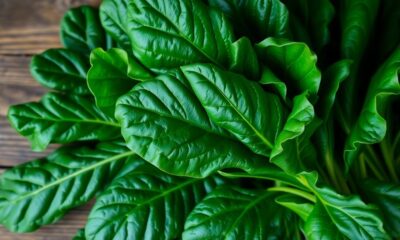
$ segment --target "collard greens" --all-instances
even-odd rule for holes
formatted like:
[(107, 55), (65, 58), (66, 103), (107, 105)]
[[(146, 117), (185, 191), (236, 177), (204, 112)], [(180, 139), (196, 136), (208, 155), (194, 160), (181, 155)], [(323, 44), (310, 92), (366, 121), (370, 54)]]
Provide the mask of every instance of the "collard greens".
[(400, 237), (400, 47), (400, 3), (396, 0), (247, 0), (104, 0), (99, 9), (84, 6), (67, 11), (61, 23), (61, 39), (64, 49), (50, 49), (33, 57), (31, 65), (32, 76), (51, 91), (39, 101), (11, 106), (8, 115), (11, 125), (32, 143), (33, 150), (43, 151), (50, 144), (65, 144), (47, 157), (17, 166), (3, 173), (0, 179), (0, 223), (14, 232), (29, 232), (56, 221), (72, 208), (97, 198), (86, 226), (76, 234), (76, 239), (369, 239), (394, 239)]

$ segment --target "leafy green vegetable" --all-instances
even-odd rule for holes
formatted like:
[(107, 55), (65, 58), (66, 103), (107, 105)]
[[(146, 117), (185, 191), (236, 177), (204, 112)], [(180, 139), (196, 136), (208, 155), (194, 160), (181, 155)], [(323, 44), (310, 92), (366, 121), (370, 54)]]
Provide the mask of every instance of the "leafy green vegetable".
[(270, 151), (273, 147), (274, 141), (281, 127), (282, 121), (284, 117), (284, 110), (279, 100), (275, 95), (264, 92), (260, 86), (255, 83), (250, 83), (242, 76), (223, 71), (211, 65), (190, 65), (182, 68), (184, 74), (188, 80), (197, 97), (213, 122), (230, 132), (254, 152), (266, 156), (270, 156)]
[(82, 6), (70, 10), (65, 14), (61, 22), (61, 29), (60, 33), (61, 41), (66, 48), (89, 55), (90, 51), (98, 47), (109, 48), (113, 45), (110, 38), (105, 32), (100, 22), (98, 10), (94, 8), (87, 6)]
[(235, 31), (240, 35), (245, 35), (256, 41), (259, 41), (269, 36), (278, 37), (287, 37), (289, 30), (289, 12), (283, 3), (278, 0), (255, 0), (251, 1), (231, 0), (209, 0), (210, 5), (218, 8), (227, 15), (234, 25), (235, 27)]
[(41, 54), (34, 56), (31, 62), (31, 73), (34, 78), (45, 87), (59, 91), (71, 92), (82, 95), (88, 95), (90, 93), (87, 87), (86, 78), (86, 74), (89, 69), (89, 66), (87, 57), (73, 51), (66, 49), (49, 49)]
[(128, 158), (132, 161), (143, 161), (133, 157), (134, 153), (130, 151), (124, 146), (123, 142), (112, 142), (110, 143), (101, 143), (96, 148), (80, 147), (63, 147), (57, 150), (46, 158), (36, 160), (16, 167), (5, 172), (0, 179), (0, 222), (8, 228), (13, 231), (21, 232), (32, 231), (43, 225), (52, 223), (60, 218), (69, 210), (74, 207), (84, 204), (93, 198), (118, 172), (121, 167)]
[(119, 137), (119, 124), (113, 119), (107, 116), (102, 112), (88, 99), (84, 97), (73, 95), (65, 95), (53, 93), (48, 93), (38, 102), (27, 103), (13, 106), (9, 108), (8, 117), (11, 125), (22, 135), (28, 138), (32, 145), (32, 150), (43, 150), (51, 143), (69, 143), (74, 141), (91, 140), (105, 140), (114, 139)]
[(39, 83), (55, 92), (47, 93), (40, 101), (11, 106), (7, 115), (11, 125), (31, 142), (34, 150), (44, 150), (50, 143), (66, 144), (48, 156), (5, 171), (0, 177), (0, 223), (12, 231), (21, 232), (31, 231), (60, 219), (67, 211), (96, 197), (96, 201), (85, 227), (78, 232), (74, 239), (318, 239), (396, 239), (400, 237), (400, 87), (399, 83), (400, 63), (400, 6), (397, 0), (206, 0), (103, 0), (99, 9), (84, 6), (68, 10), (61, 23), (61, 41), (66, 49), (50, 49), (33, 57), (30, 72)]
[(188, 217), (185, 224), (185, 230), (182, 235), (183, 239), (265, 239), (270, 238), (281, 239), (292, 238), (296, 229), (292, 226), (281, 227), (297, 219), (286, 209), (278, 205), (273, 202), (276, 194), (267, 191), (253, 190), (246, 190), (237, 188), (221, 187), (212, 192), (201, 202), (196, 207)]
[(129, 6), (132, 10), (132, 14), (129, 15), (128, 26), (128, 34), (132, 42), (133, 53), (143, 64), (151, 69), (157, 70), (165, 70), (187, 64), (199, 62), (212, 62), (219, 66), (229, 66), (229, 47), (234, 38), (231, 24), (227, 20), (222, 13), (208, 7), (199, 0), (177, 1), (172, 1), (167, 4), (162, 0), (138, 0), (129, 2)]
[(317, 94), (321, 79), (321, 74), (316, 64), (317, 58), (315, 54), (310, 50), (306, 44), (297, 42), (292, 42), (284, 39), (268, 38), (256, 45), (256, 50), (260, 59), (266, 63), (274, 72), (278, 76), (284, 80), (287, 84), (292, 86), (293, 90), (298, 94), (307, 91), (313, 94)]
[(156, 79), (144, 82), (135, 86), (131, 92), (121, 97), (117, 102), (116, 117), (121, 124), (122, 134), (126, 141), (128, 147), (154, 165), (167, 172), (182, 176), (205, 177), (218, 170), (225, 168), (238, 168), (248, 171), (262, 165), (263, 159), (252, 153), (242, 144), (234, 139), (229, 133), (212, 123), (185, 79), (181, 73), (175, 76), (165, 74)]
[(93, 50), (90, 56), (90, 62), (92, 66), (87, 75), (87, 83), (96, 101), (96, 105), (105, 112), (113, 116), (117, 99), (122, 95), (126, 93), (138, 82), (151, 77), (152, 75), (137, 62), (133, 58), (129, 58), (127, 54), (124, 50), (114, 48), (107, 51), (107, 52), (101, 49), (97, 49)]
[(212, 177), (205, 179), (187, 179), (174, 177), (163, 173), (151, 166), (142, 164), (137, 166), (126, 175), (115, 180), (98, 199), (89, 216), (88, 222), (85, 229), (86, 239), (134, 239), (141, 238), (150, 239), (154, 238), (173, 239), (179, 237), (183, 229), (185, 219), (197, 202), (217, 185), (222, 183), (221, 179), (216, 177)]

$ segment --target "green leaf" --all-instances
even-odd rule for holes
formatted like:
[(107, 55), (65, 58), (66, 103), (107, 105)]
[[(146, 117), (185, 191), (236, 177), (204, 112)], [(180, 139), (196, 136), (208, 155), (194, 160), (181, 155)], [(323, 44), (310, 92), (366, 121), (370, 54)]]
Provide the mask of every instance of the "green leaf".
[(183, 240), (192, 239), (241, 239), (245, 240), (262, 239), (288, 239), (294, 237), (293, 233), (295, 228), (292, 224), (295, 219), (291, 213), (273, 202), (276, 194), (264, 190), (248, 190), (226, 186), (218, 188), (205, 197), (203, 201), (198, 204), (188, 217), (185, 224), (185, 230), (182, 236)]
[(62, 44), (67, 48), (81, 53), (87, 55), (89, 55), (92, 50), (98, 47), (101, 47), (106, 49), (110, 48), (112, 44), (110, 39), (105, 32), (101, 25), (99, 17), (99, 13), (97, 9), (87, 6), (80, 6), (82, 7), (73, 8), (68, 11), (64, 16), (61, 22), (61, 30), (60, 35)]
[[(312, 210), (308, 215), (308, 217), (305, 221), (304, 228), (305, 235), (307, 239), (314, 240), (326, 239), (327, 240), (344, 240), (346, 239), (337, 228), (331, 218), (329, 214), (324, 207), (324, 205), (318, 200)], [(362, 238), (365, 239), (367, 238)]]
[(86, 74), (90, 67), (88, 58), (85, 56), (76, 52), (66, 49), (50, 49), (40, 54), (33, 56), (30, 67), (31, 74), (39, 83), (48, 88), (56, 90), (84, 95), (90, 94), (86, 82)]
[(289, 13), (285, 5), (278, 0), (254, 0), (250, 1), (232, 0), (209, 0), (209, 4), (219, 9), (227, 15), (235, 27), (235, 30), (239, 36), (248, 36), (254, 41), (259, 41), (268, 37), (282, 37), (284, 38), (289, 36)]
[(86, 240), (85, 235), (84, 229), (79, 229), (76, 234), (73, 238), (72, 240)]
[(40, 102), (34, 102), (11, 106), (8, 112), (8, 118), (12, 126), (22, 135), (28, 138), (32, 145), (32, 149), (38, 151), (43, 150), (51, 143), (70, 143), (75, 141), (88, 140), (106, 140), (118, 138), (120, 134), (119, 124), (113, 119), (108, 117), (95, 106), (91, 101), (86, 98), (74, 95), (64, 95), (53, 93), (48, 93), (42, 98)]
[[(298, 179), (305, 186), (311, 190), (318, 200), (313, 211), (310, 215), (305, 224), (305, 230), (308, 239), (342, 239), (346, 238), (351, 239), (389, 239), (383, 228), (383, 224), (379, 215), (379, 211), (375, 208), (362, 202), (359, 197), (352, 196), (348, 197), (340, 195), (327, 187), (317, 187), (318, 176), (315, 172), (309, 173), (304, 172), (298, 175)], [(340, 237), (337, 235), (340, 233)]]
[(342, 60), (333, 64), (326, 69), (323, 73), (322, 77), (322, 81), (320, 93), (320, 98), (317, 104), (316, 109), (321, 113), (319, 114), (323, 119), (327, 120), (328, 117), (335, 102), (336, 95), (342, 82), (347, 79), (350, 75), (352, 60)]
[(111, 37), (123, 48), (127, 51), (131, 52), (131, 45), (130, 40), (128, 36), (128, 26), (127, 28), (129, 11), (128, 8), (129, 0), (103, 0), (100, 6), (100, 11), (99, 9), (100, 15), (101, 23), (104, 28)]
[(282, 131), (279, 134), (272, 149), (270, 161), (283, 169), (286, 173), (297, 173), (305, 169), (303, 160), (309, 158), (313, 158), (309, 156), (314, 152), (312, 145), (309, 141), (309, 136), (312, 131), (310, 131), (305, 135), (307, 125), (311, 123), (314, 117), (314, 109), (311, 103), (308, 101), (306, 92), (303, 94), (295, 97), (292, 110), (287, 119)]
[(155, 71), (162, 71), (192, 63), (203, 62), (210, 62), (220, 66), (229, 66), (229, 48), (234, 39), (232, 27), (222, 13), (206, 6), (204, 3), (198, 0), (176, 1), (170, 1), (166, 5), (164, 0), (136, 0), (130, 2), (128, 8), (130, 12), (129, 17), (128, 30), (135, 56), (147, 67)]
[(265, 66), (263, 66), (262, 74), (259, 83), (263, 85), (269, 86), (277, 93), (282, 97), (282, 99), (286, 101), (287, 99), (287, 88), (286, 84), (275, 75), (271, 69)]
[(295, 95), (300, 94), (306, 91), (314, 95), (317, 94), (321, 79), (321, 74), (317, 67), (317, 56), (310, 50), (306, 44), (298, 42), (292, 42), (283, 39), (267, 38), (256, 45), (256, 51), (260, 59), (281, 79), (288, 85), (288, 89), (293, 89)]
[(144, 165), (138, 167), (126, 175), (115, 180), (98, 199), (89, 216), (85, 231), (87, 239), (175, 239), (179, 238), (183, 229), (185, 220), (187, 216), (197, 203), (210, 191), (216, 186), (224, 182), (220, 178), (212, 177), (205, 179), (196, 179), (180, 178), (168, 175), (149, 165)]
[(256, 53), (250, 41), (247, 37), (242, 37), (231, 45), (230, 52), (231, 50), (232, 60), (229, 69), (235, 72), (240, 73), (252, 80), (257, 80), (259, 76), (259, 65)]
[(303, 221), (307, 221), (306, 220), (312, 211), (314, 207), (311, 203), (307, 201), (303, 198), (293, 195), (289, 194), (285, 194), (280, 196), (275, 199), (275, 202), (291, 210), (297, 214)]
[(88, 73), (87, 78), (88, 85), (95, 98), (97, 106), (105, 112), (112, 116), (114, 115), (115, 108), (115, 104), (119, 97), (129, 91), (137, 82), (145, 80), (153, 76), (137, 62), (132, 58), (128, 57), (128, 55), (124, 50), (113, 48), (107, 51), (99, 48), (92, 51), (90, 58), (91, 67)]
[(197, 97), (207, 112), (211, 120), (219, 126), (229, 131), (239, 140), (254, 152), (265, 156), (269, 156), (275, 140), (281, 128), (285, 114), (284, 109), (278, 97), (272, 94), (265, 92), (257, 83), (249, 81), (243, 76), (226, 71), (221, 70), (213, 65), (199, 64), (195, 65), (185, 66), (181, 68), (193, 89)]
[(349, 136), (346, 141), (344, 156), (347, 170), (349, 169), (354, 161), (357, 157), (360, 145), (363, 144), (373, 144), (382, 141), (386, 132), (386, 120), (380, 115), (380, 111), (388, 104), (384, 101), (391, 95), (399, 95), (400, 93), (399, 73), (400, 69), (400, 47), (398, 47), (394, 53), (386, 61), (379, 69), (373, 77), (369, 87), (362, 111), (355, 125), (351, 131)]
[(340, 13), (342, 33), (341, 42), (341, 49), (342, 57), (354, 60), (357, 66), (359, 60), (362, 58), (365, 49), (368, 43), (373, 27), (374, 22), (376, 17), (379, 5), (380, 0), (342, 0), (342, 8)]
[(131, 161), (142, 161), (126, 148), (122, 142), (116, 142), (112, 143), (100, 143), (96, 148), (82, 147), (62, 147), (47, 157), (23, 164), (6, 171), (0, 178), (0, 223), (12, 231), (17, 232), (26, 232), (35, 230), (43, 225), (53, 223), (59, 219), (72, 208), (84, 204), (93, 198), (97, 192), (103, 189), (106, 184), (112, 180), (127, 159), (132, 156)]
[(238, 168), (250, 171), (263, 164), (265, 160), (249, 151), (244, 145), (237, 141), (228, 133), (211, 122), (206, 113), (185, 79), (182, 75), (173, 76), (164, 74), (156, 79), (140, 83), (129, 93), (123, 96), (117, 101), (116, 116), (122, 127), (122, 133), (127, 143), (128, 147), (148, 161), (162, 170), (175, 175), (198, 177), (204, 177), (218, 170), (225, 168)]
[(362, 181), (361, 185), (368, 200), (369, 201), (378, 206), (383, 215), (384, 226), (388, 232), (393, 237), (400, 237), (400, 185), (398, 184), (387, 182), (382, 182), (370, 179), (366, 181)]
[(290, 14), (290, 29), (292, 33), (295, 40), (305, 42), (311, 46), (314, 50), (318, 52), (328, 43), (330, 39), (330, 35), (329, 26), (334, 16), (334, 8), (329, 0), (297, 0), (295, 1), (287, 0), (282, 1), (286, 4)]

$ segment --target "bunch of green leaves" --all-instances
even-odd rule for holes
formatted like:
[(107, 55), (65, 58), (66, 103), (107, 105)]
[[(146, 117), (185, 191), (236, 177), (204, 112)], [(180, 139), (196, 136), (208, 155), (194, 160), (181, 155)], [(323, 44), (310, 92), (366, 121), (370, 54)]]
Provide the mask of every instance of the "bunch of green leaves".
[(0, 182), (0, 223), (12, 231), (29, 232), (56, 221), (72, 208), (97, 198), (86, 225), (77, 235), (76, 239), (369, 239), (400, 238), (400, 89), (399, 80), (400, 58), (400, 6), (397, 0), (247, 0), (104, 0), (99, 9), (84, 6), (68, 11), (61, 22), (61, 39), (65, 48), (48, 50), (32, 58), (31, 69), (33, 77), (51, 91), (39, 101), (10, 107), (8, 115), (11, 125), (31, 142), (33, 150), (42, 151), (50, 144), (65, 144), (49, 156), (15, 167), (2, 174)]

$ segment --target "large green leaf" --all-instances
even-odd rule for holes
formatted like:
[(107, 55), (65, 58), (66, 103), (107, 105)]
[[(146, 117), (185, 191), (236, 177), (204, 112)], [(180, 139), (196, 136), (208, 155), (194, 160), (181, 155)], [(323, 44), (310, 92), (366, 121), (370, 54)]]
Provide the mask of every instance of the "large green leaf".
[(287, 6), (289, 10), (290, 16), (290, 29), (293, 36), (296, 41), (300, 41), (305, 42), (311, 46), (314, 50), (319, 52), (330, 40), (330, 35), (329, 26), (334, 16), (334, 8), (330, 1), (331, 0), (282, 0)]
[(0, 182), (0, 223), (7, 227), (10, 231), (21, 232), (33, 231), (43, 225), (52, 223), (59, 219), (69, 210), (74, 207), (84, 204), (94, 197), (97, 192), (106, 186), (118, 172), (128, 158), (132, 156), (131, 161), (143, 161), (137, 157), (133, 157), (133, 153), (126, 148), (122, 142), (115, 142), (113, 143), (101, 143), (96, 148), (82, 147), (64, 147), (57, 150), (46, 158), (35, 160), (31, 162), (17, 166), (1, 175)]
[(131, 44), (127, 33), (128, 29), (127, 25), (128, 21), (127, 15), (129, 14), (128, 8), (129, 0), (103, 0), (100, 6), (100, 15), (101, 23), (104, 28), (111, 37), (122, 47), (126, 50), (131, 50)]
[(291, 210), (295, 213), (305, 222), (315, 207), (307, 200), (301, 197), (294, 195), (290, 194), (286, 194), (280, 196), (275, 199), (276, 203), (281, 205)]
[(354, 60), (357, 63), (361, 58), (368, 43), (378, 9), (380, 0), (341, 0), (342, 9), (340, 13), (342, 34), (341, 37), (341, 49), (342, 57)]
[(132, 58), (128, 57), (128, 55), (124, 50), (115, 48), (105, 51), (99, 48), (92, 51), (90, 58), (91, 67), (87, 75), (87, 79), (88, 85), (95, 98), (97, 106), (105, 112), (113, 116), (115, 109), (115, 104), (118, 98), (129, 91), (137, 82), (145, 80), (153, 76), (137, 62)]
[(230, 132), (254, 152), (265, 156), (269, 156), (275, 140), (282, 126), (283, 120), (285, 117), (284, 109), (278, 97), (272, 94), (265, 92), (256, 82), (252, 82), (240, 75), (230, 72), (222, 70), (212, 65), (204, 64), (196, 64), (182, 67), (182, 71), (188, 80), (197, 97), (213, 122)]
[(373, 203), (377, 205), (383, 214), (385, 226), (386, 230), (390, 233), (392, 237), (400, 237), (400, 185), (392, 183), (386, 182), (382, 182), (372, 179), (366, 180), (368, 181), (363, 181), (361, 185), (368, 200)]
[(32, 150), (43, 150), (51, 143), (70, 143), (74, 141), (87, 140), (106, 140), (118, 138), (120, 134), (119, 124), (113, 119), (107, 116), (96, 107), (91, 101), (86, 98), (74, 95), (65, 95), (53, 93), (48, 93), (42, 98), (40, 102), (34, 102), (11, 106), (8, 112), (8, 118), (12, 126), (22, 135), (28, 138), (32, 145)]
[(390, 95), (399, 95), (400, 93), (399, 73), (400, 69), (400, 47), (398, 47), (394, 53), (386, 61), (379, 69), (373, 77), (369, 87), (362, 111), (346, 142), (345, 151), (344, 155), (347, 169), (349, 169), (356, 158), (361, 144), (370, 144), (377, 143), (383, 140), (386, 132), (386, 120), (380, 115), (380, 111), (384, 109), (387, 104), (385, 101)]
[(188, 217), (185, 224), (185, 230), (182, 236), (183, 240), (190, 239), (240, 239), (244, 240), (265, 239), (291, 239), (295, 238), (294, 232), (297, 231), (295, 225), (293, 224), (296, 220), (293, 215), (287, 210), (274, 203), (274, 198), (278, 195), (264, 190), (248, 190), (223, 186), (211, 192), (201, 203), (199, 203)]
[(291, 90), (294, 95), (300, 94), (306, 91), (314, 95), (317, 94), (321, 79), (321, 74), (317, 67), (317, 57), (308, 47), (305, 43), (293, 42), (284, 39), (268, 38), (256, 45), (256, 51), (260, 59), (269, 67), (273, 70), (276, 75), (288, 85), (288, 90)]
[(71, 92), (77, 94), (86, 95), (90, 93), (87, 87), (86, 80), (86, 74), (90, 67), (88, 58), (82, 54), (66, 49), (50, 49), (40, 54), (33, 56), (30, 67), (31, 74), (39, 83), (46, 87), (59, 91)]
[(311, 123), (314, 118), (314, 109), (311, 103), (308, 101), (306, 92), (303, 94), (295, 97), (292, 110), (287, 119), (282, 130), (279, 134), (272, 149), (270, 161), (282, 168), (285, 172), (292, 173), (297, 173), (306, 169), (304, 159), (310, 161), (314, 158), (313, 154), (315, 152), (309, 138), (315, 126), (312, 126), (308, 132), (305, 128)]
[(230, 49), (231, 53), (231, 63), (229, 68), (230, 70), (244, 75), (252, 80), (258, 80), (259, 74), (259, 68), (260, 68), (256, 53), (250, 41), (247, 37), (242, 37), (231, 45)]
[(180, 178), (168, 175), (147, 164), (139, 166), (126, 175), (115, 180), (98, 199), (89, 216), (88, 222), (85, 229), (86, 239), (175, 239), (179, 238), (183, 229), (185, 220), (187, 216), (197, 203), (210, 191), (217, 185), (224, 183), (221, 179), (214, 177), (203, 179)]
[(320, 98), (317, 104), (316, 108), (319, 112), (321, 117), (325, 120), (327, 119), (331, 111), (336, 99), (336, 95), (342, 82), (348, 78), (351, 70), (350, 67), (353, 61), (349, 60), (342, 60), (335, 63), (330, 66), (323, 72), (321, 85)]
[(101, 47), (107, 49), (112, 46), (111, 38), (106, 34), (101, 24), (99, 17), (99, 11), (93, 7), (85, 6), (80, 6), (82, 7), (73, 8), (68, 11), (64, 16), (61, 22), (61, 29), (60, 33), (61, 41), (66, 48), (79, 52), (86, 55), (89, 55), (90, 51), (98, 47)]
[(317, 187), (318, 177), (316, 173), (306, 173), (304, 172), (298, 175), (298, 180), (311, 191), (313, 192), (317, 199), (316, 205), (305, 223), (305, 230), (308, 239), (368, 239), (372, 240), (381, 239), (389, 239), (383, 228), (383, 224), (380, 218), (379, 211), (375, 208), (362, 202), (359, 197), (352, 196), (348, 197), (340, 195), (327, 187)]
[(198, 177), (203, 177), (223, 168), (240, 168), (250, 172), (265, 161), (250, 151), (242, 144), (234, 139), (229, 133), (212, 123), (184, 77), (180, 73), (176, 76), (164, 75), (156, 79), (140, 83), (129, 93), (123, 96), (117, 101), (116, 116), (122, 127), (122, 134), (130, 148), (152, 164), (169, 173), (176, 175)]
[(254, 41), (259, 41), (268, 37), (288, 37), (289, 27), (289, 13), (284, 4), (277, 0), (254, 0), (250, 1), (234, 0), (209, 0), (209, 5), (216, 7), (226, 14), (232, 22), (235, 28), (234, 30), (240, 35), (248, 36)]
[(353, 60), (352, 70), (349, 79), (343, 83), (342, 91), (340, 91), (339, 101), (340, 100), (339, 108), (342, 120), (342, 125), (348, 134), (347, 129), (352, 127), (356, 120), (353, 113), (358, 113), (362, 104), (361, 98), (364, 97), (364, 92), (358, 89), (363, 88), (366, 81), (370, 76), (362, 75), (367, 69), (361, 65), (361, 61), (367, 56), (365, 51), (372, 36), (372, 32), (380, 2), (379, 0), (341, 0), (341, 10), (340, 14), (341, 26), (341, 43), (340, 50), (342, 58)]
[(128, 8), (130, 12), (129, 16), (128, 31), (135, 56), (146, 66), (153, 70), (164, 70), (178, 67), (182, 65), (199, 62), (211, 62), (221, 66), (229, 66), (229, 50), (230, 45), (233, 41), (233, 31), (231, 26), (222, 13), (214, 9), (208, 8), (201, 0), (171, 1), (166, 2), (163, 0), (136, 0), (130, 2)]

